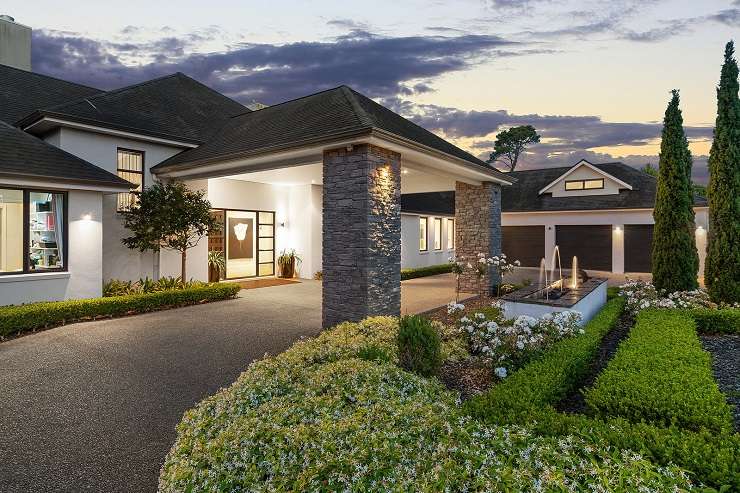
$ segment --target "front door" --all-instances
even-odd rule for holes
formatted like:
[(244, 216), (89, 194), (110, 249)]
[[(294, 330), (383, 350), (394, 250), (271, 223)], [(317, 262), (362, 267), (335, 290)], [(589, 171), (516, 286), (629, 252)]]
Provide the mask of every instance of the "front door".
[(220, 231), (209, 235), (209, 252), (220, 251), (224, 258), (225, 270), (222, 276), (228, 279), (233, 279), (263, 276), (272, 276), (275, 272), (274, 263), (275, 259), (274, 250), (275, 225), (274, 221), (275, 213), (271, 211), (261, 211), (222, 209), (213, 211), (214, 216), (218, 219), (221, 225)]

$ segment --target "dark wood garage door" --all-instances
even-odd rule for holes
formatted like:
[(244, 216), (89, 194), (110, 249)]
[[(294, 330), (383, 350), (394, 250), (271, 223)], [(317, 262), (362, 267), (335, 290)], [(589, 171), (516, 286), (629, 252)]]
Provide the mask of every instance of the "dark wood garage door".
[(556, 243), (559, 247), (562, 265), (565, 268), (570, 268), (572, 257), (577, 256), (580, 269), (608, 271), (612, 271), (612, 225), (557, 225), (556, 230)]
[(538, 267), (542, 258), (545, 256), (545, 226), (504, 226), (502, 229), (502, 250), (510, 260), (519, 260), (522, 266), (534, 267)]
[(652, 241), (653, 235), (653, 224), (645, 225), (624, 225), (624, 240), (625, 272), (637, 272), (644, 273), (651, 272)]

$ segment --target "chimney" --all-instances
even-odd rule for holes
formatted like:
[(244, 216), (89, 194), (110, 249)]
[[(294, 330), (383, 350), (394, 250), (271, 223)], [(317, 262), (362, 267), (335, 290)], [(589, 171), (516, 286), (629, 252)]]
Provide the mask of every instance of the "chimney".
[(31, 71), (31, 38), (32, 28), (15, 22), (14, 18), (8, 15), (0, 14), (0, 64), (6, 65), (24, 70)]

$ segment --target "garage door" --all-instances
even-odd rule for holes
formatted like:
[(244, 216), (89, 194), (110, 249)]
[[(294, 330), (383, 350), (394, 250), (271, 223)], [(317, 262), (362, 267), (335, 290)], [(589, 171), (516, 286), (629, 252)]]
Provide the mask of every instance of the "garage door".
[(644, 273), (651, 272), (651, 261), (652, 249), (653, 227), (652, 223), (647, 225), (624, 225), (624, 242), (625, 272), (637, 272)]
[(545, 256), (545, 226), (504, 226), (502, 229), (502, 250), (510, 260), (519, 260), (522, 266), (534, 267), (538, 267), (542, 258)]
[(570, 267), (572, 257), (577, 255), (580, 268), (593, 270), (612, 271), (612, 225), (556, 225), (556, 243), (559, 247), (563, 267)]

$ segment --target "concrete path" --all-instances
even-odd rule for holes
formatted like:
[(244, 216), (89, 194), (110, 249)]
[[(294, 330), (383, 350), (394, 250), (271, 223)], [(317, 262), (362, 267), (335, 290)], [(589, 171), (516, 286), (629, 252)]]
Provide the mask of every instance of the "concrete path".
[[(318, 334), (321, 323), (321, 283), (307, 280), (297, 284), (241, 291), (238, 299), (123, 318), (69, 325), (0, 343), (0, 492), (154, 492), (161, 465), (175, 438), (175, 427), (185, 411), (202, 399), (233, 382), (251, 361), (268, 353), (275, 354), (289, 347), (298, 337)], [(405, 281), (402, 286), (404, 313), (424, 311), (447, 303), (454, 295), (454, 279), (448, 275)]]
[(253, 359), (282, 351), (299, 337), (317, 334), (320, 328), (320, 285), (311, 281), (300, 284), (242, 291), (239, 299), (123, 318), (70, 325), (23, 337), (0, 344), (0, 492), (155, 492), (160, 466), (175, 437), (175, 428), (185, 410), (222, 387), (231, 384)]

